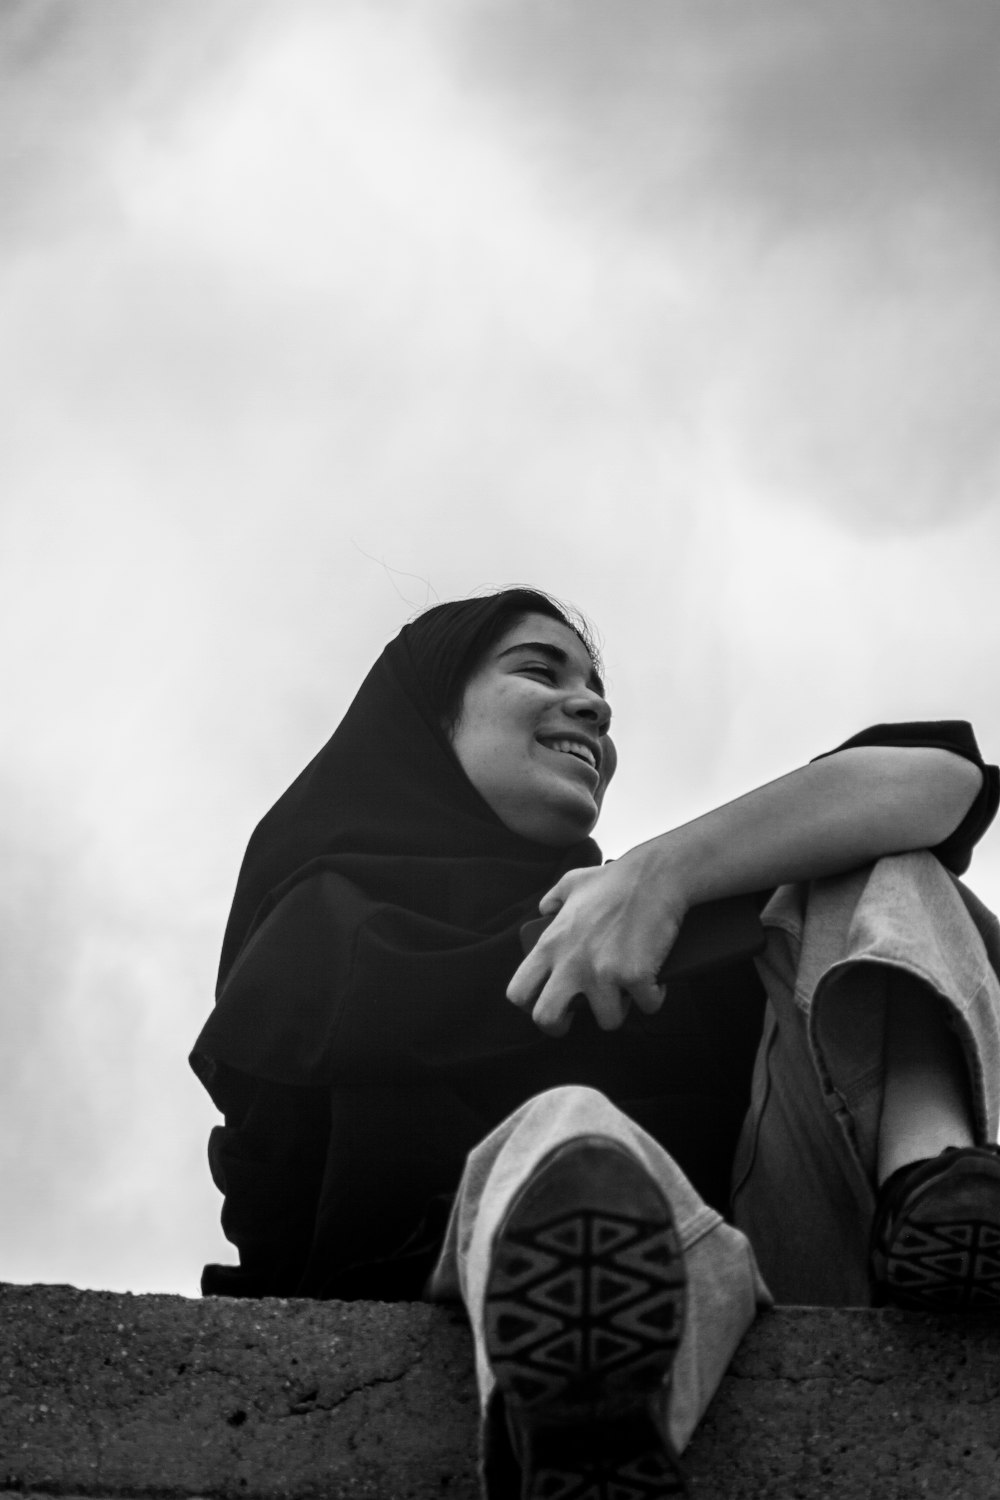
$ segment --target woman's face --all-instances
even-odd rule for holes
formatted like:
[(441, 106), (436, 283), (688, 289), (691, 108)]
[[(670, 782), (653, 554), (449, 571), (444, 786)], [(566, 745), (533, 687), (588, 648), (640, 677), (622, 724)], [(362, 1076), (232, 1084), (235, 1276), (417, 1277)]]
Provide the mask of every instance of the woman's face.
[(468, 682), (452, 738), (454, 752), (472, 784), (509, 829), (537, 842), (563, 848), (587, 836), (595, 825), (606, 788), (618, 760), (607, 731), (611, 715), (602, 687), (585, 647), (573, 631), (548, 616), (529, 613), (507, 631), (493, 647)]

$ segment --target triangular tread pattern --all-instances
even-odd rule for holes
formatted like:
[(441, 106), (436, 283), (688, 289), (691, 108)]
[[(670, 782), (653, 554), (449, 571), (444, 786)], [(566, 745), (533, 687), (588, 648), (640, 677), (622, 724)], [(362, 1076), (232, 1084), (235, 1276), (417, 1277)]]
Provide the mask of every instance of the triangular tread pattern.
[(897, 1305), (923, 1311), (984, 1313), (1000, 1316), (1000, 1149), (992, 1145), (947, 1149), (938, 1156), (915, 1164), (899, 1181), (877, 1213), (872, 1240), (872, 1266), (876, 1291)]
[(543, 1164), (542, 1173), (513, 1205), (494, 1245), (486, 1294), (486, 1339), (488, 1356), (511, 1419), (520, 1426), (525, 1500), (658, 1500), (688, 1494), (680, 1463), (650, 1415), (653, 1399), (667, 1381), (683, 1330), (686, 1285), (682, 1253), (669, 1205), (639, 1162), (613, 1147), (618, 1181), (603, 1203), (592, 1158), (569, 1150), (559, 1162)]
[(1000, 1233), (996, 1224), (978, 1220), (967, 1220), (962, 1223), (908, 1223), (888, 1247), (886, 1255), (886, 1279), (889, 1286), (931, 1310), (1000, 1310)]

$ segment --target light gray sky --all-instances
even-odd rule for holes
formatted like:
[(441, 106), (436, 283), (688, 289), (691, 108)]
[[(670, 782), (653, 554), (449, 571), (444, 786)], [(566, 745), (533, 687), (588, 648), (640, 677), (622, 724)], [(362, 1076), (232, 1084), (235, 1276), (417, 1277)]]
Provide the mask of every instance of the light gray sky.
[[(1000, 529), (997, 6), (983, 3), (660, 0), (183, 0), (129, 7), (112, 0), (8, 0), (0, 16), (0, 389), (3, 873), (0, 889), (0, 975), (7, 1075), (0, 1097), (0, 1279), (194, 1293), (203, 1260), (229, 1257), (203, 1155), (214, 1113), (184, 1061), (211, 1001), (219, 945), (240, 859), (253, 824), (329, 734), (383, 643), (424, 603), (525, 581), (582, 606), (604, 636), (622, 765), (599, 833), (609, 855), (787, 769), (881, 718), (970, 717), (991, 757), (1000, 755), (998, 552)], [(969, 883), (1000, 906), (998, 835), (976, 858)]]

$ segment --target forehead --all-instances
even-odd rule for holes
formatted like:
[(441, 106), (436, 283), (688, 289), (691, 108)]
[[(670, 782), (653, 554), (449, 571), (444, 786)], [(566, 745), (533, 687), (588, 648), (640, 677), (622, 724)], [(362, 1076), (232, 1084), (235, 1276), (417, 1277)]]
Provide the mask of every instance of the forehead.
[(539, 614), (528, 614), (511, 626), (497, 641), (492, 654), (495, 659), (499, 659), (520, 645), (540, 644), (552, 647), (566, 658), (567, 664), (586, 680), (593, 689), (603, 695), (604, 687), (584, 644), (574, 631), (553, 618)]

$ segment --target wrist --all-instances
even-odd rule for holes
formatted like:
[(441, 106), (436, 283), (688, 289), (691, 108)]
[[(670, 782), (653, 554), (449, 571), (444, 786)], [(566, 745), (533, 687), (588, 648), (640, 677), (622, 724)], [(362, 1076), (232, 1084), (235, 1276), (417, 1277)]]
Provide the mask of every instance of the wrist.
[(620, 863), (627, 863), (635, 879), (647, 886), (654, 887), (667, 895), (673, 908), (682, 912), (706, 898), (700, 894), (699, 863), (689, 841), (683, 838), (683, 830), (674, 830), (655, 837), (633, 848), (621, 857)]

